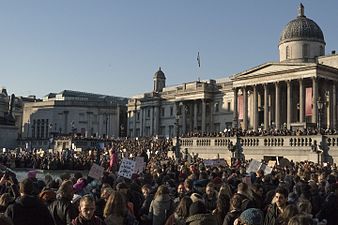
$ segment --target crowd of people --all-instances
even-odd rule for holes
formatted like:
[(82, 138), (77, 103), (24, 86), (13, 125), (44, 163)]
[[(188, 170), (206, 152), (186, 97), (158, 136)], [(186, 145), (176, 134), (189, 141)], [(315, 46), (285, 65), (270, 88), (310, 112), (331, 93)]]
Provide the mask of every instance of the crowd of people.
[[(95, 147), (97, 148), (85, 149), (81, 151), (76, 151), (72, 149), (65, 149), (61, 152), (38, 149), (26, 149), (20, 148), (7, 150), (0, 155), (0, 164), (4, 165), (12, 169), (19, 168), (31, 168), (45, 170), (89, 170), (91, 166), (94, 162), (105, 165), (109, 160), (109, 156), (108, 151)], [(135, 156), (140, 152), (147, 153), (148, 158), (150, 155), (165, 154), (172, 149), (172, 141), (169, 139), (160, 139), (145, 137), (146, 138), (133, 139), (129, 138), (114, 139), (109, 142), (111, 147), (118, 150), (119, 158), (129, 157), (134, 155)]]
[[(26, 178), (19, 182), (11, 171), (3, 168), (0, 177), (0, 224), (29, 225), (33, 224), (56, 225), (174, 225), (285, 225), (338, 225), (338, 172), (336, 164), (327, 164), (323, 165), (310, 162), (291, 162), (287, 165), (276, 165), (270, 174), (264, 174), (263, 170), (247, 173), (246, 168), (250, 162), (237, 160), (230, 165), (206, 165), (203, 160), (197, 157), (183, 157), (179, 159), (169, 158), (167, 153), (171, 150), (172, 144), (168, 139), (143, 138), (137, 139), (113, 140), (112, 144), (94, 153), (87, 152), (84, 160), (88, 163), (88, 168), (94, 161), (106, 169), (102, 178), (97, 180), (89, 176), (84, 176), (80, 171), (73, 174), (65, 173), (56, 179), (48, 175), (41, 179), (37, 179), (36, 173), (28, 172)], [(143, 157), (146, 165), (143, 171), (133, 174), (130, 179), (118, 175), (118, 169), (123, 157), (132, 158), (137, 156)], [(58, 155), (59, 158), (69, 158), (74, 157), (72, 151)], [(29, 152), (28, 158), (42, 153)], [(13, 153), (3, 153), (0, 157), (7, 156)], [(1, 159), (3, 163), (9, 161)], [(19, 152), (16, 156), (25, 153)]]
[(338, 130), (327, 128), (329, 129), (319, 129), (315, 128), (297, 129), (293, 130), (291, 129), (287, 129), (286, 127), (281, 129), (276, 129), (272, 128), (270, 129), (263, 129), (259, 128), (258, 130), (247, 130), (231, 128), (227, 128), (220, 132), (204, 132), (194, 131), (185, 133), (180, 136), (186, 138), (193, 137), (233, 137), (237, 135), (245, 137), (246, 136), (291, 136), (314, 135), (334, 135), (338, 134)]

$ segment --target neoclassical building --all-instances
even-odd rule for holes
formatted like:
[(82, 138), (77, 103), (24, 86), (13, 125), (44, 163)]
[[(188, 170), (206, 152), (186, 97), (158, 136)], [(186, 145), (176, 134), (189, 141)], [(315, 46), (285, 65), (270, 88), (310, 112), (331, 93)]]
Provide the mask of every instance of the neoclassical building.
[(325, 42), (324, 35), (320, 27), (312, 20), (306, 17), (302, 3), (298, 9), (298, 15), (286, 25), (282, 31), (279, 42), (279, 62), (269, 62), (230, 76), (224, 79), (196, 81), (181, 84), (176, 86), (166, 87), (165, 83), (166, 77), (161, 68), (154, 74), (153, 80), (154, 84), (152, 92), (134, 96), (128, 101), (128, 135), (133, 137), (158, 135), (172, 137), (178, 132), (186, 133), (190, 131), (209, 132), (219, 132), (227, 128), (239, 126), (244, 129), (265, 129), (286, 127), (290, 129), (301, 129), (307, 127), (337, 128), (337, 93), (338, 69), (338, 56), (334, 51), (325, 56)]
[(94, 137), (98, 138), (107, 136), (112, 137), (116, 137), (125, 136), (126, 119), (126, 110), (127, 98), (103, 95), (69, 90), (65, 90), (58, 93), (51, 93), (47, 95), (40, 101), (25, 103), (23, 113), (22, 139), (39, 140), (48, 140), (51, 136), (60, 135), (66, 135), (74, 133), (80, 134), (84, 137)]

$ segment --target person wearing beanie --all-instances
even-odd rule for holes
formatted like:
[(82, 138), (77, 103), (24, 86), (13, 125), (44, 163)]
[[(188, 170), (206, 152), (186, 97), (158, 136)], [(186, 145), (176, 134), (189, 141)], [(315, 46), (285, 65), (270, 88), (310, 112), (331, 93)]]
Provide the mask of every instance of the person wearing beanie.
[(256, 208), (251, 208), (247, 209), (241, 213), (239, 218), (235, 220), (234, 224), (237, 225), (241, 224), (246, 225), (262, 225), (263, 223), (263, 214), (261, 210)]
[(217, 225), (217, 222), (215, 218), (211, 213), (207, 213), (207, 210), (205, 204), (201, 201), (197, 201), (192, 203), (189, 209), (189, 216), (186, 221), (186, 224), (189, 225)]

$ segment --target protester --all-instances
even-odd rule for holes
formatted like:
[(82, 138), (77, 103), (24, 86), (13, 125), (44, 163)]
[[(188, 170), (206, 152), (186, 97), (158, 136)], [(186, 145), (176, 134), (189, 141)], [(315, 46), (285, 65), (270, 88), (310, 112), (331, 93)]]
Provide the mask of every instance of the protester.
[(27, 178), (20, 182), (19, 188), (21, 196), (13, 204), (9, 205), (5, 213), (9, 218), (13, 220), (14, 225), (34, 225), (39, 224), (50, 225), (54, 225), (53, 219), (47, 207), (42, 203), (41, 203), (37, 197), (32, 195), (34, 189), (32, 180)]
[(55, 225), (67, 225), (71, 224), (72, 220), (75, 219), (78, 214), (78, 212), (74, 205), (71, 202), (73, 198), (74, 192), (73, 188), (73, 184), (70, 180), (67, 180), (63, 181), (59, 188), (57, 192), (57, 199), (49, 205), (49, 210), (53, 218)]
[(72, 225), (105, 225), (103, 221), (98, 217), (94, 215), (95, 209), (95, 199), (90, 195), (85, 195), (80, 199), (79, 210), (79, 215), (72, 221)]

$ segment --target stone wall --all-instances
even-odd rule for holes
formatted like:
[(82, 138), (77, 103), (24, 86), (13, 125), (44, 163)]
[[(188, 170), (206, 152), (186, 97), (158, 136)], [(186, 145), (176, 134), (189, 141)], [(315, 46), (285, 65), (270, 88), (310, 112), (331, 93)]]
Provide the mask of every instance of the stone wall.
[(0, 125), (0, 148), (13, 148), (17, 147), (18, 129), (17, 127), (12, 126)]

